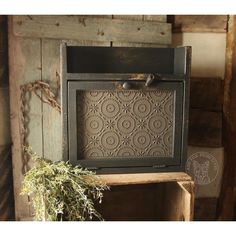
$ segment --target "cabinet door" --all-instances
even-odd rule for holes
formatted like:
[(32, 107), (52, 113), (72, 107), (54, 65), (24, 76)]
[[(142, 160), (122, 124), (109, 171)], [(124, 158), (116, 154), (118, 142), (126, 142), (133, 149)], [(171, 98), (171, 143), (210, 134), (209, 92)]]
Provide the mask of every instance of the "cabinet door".
[(109, 168), (109, 173), (112, 168), (131, 168), (134, 170), (157, 167), (177, 166), (181, 164), (182, 133), (183, 121), (183, 82), (154, 81), (150, 87), (146, 87), (144, 81), (131, 81), (121, 80), (117, 81), (101, 80), (102, 74), (98, 81), (68, 81), (68, 108), (69, 160), (74, 164), (78, 164), (88, 168), (104, 169)]

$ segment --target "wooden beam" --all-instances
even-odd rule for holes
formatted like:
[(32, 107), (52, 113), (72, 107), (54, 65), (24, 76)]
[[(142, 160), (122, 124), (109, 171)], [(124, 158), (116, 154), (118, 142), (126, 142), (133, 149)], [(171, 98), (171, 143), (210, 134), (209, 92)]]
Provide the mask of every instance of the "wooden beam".
[(174, 15), (176, 16), (168, 17), (168, 22), (172, 23), (173, 25), (172, 31), (176, 33), (183, 32), (212, 32), (223, 33), (227, 31), (227, 15)]
[(210, 111), (220, 111), (220, 113), (223, 109), (223, 80), (219, 77), (203, 77), (205, 78), (199, 77), (193, 77), (191, 78), (190, 87), (190, 108), (195, 108)]
[(235, 107), (236, 103), (236, 46), (236, 16), (230, 16), (228, 23), (227, 43), (226, 52), (226, 65), (224, 85), (224, 95), (223, 118), (223, 136), (225, 151), (225, 166), (224, 170), (222, 186), (219, 201), (217, 213), (217, 218), (220, 220), (233, 220), (234, 211), (234, 207), (236, 195), (236, 146), (235, 142), (236, 138), (236, 111)]
[(221, 147), (222, 145), (222, 113), (220, 112), (215, 112), (207, 111), (200, 109), (190, 109), (189, 114), (189, 129), (188, 142), (190, 145), (206, 147)]
[(29, 37), (43, 38), (66, 39), (85, 40), (104, 41), (127, 42), (146, 43), (167, 44), (171, 44), (171, 25), (166, 23), (162, 23), (151, 21), (140, 21), (121, 19), (93, 18), (89, 17), (69, 16), (13, 16), (13, 31), (16, 36)]

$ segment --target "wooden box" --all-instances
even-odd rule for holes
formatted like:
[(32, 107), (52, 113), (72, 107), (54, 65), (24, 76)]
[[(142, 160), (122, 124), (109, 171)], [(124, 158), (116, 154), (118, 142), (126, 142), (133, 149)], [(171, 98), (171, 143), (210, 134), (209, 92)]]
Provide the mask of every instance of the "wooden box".
[(189, 221), (193, 220), (194, 202), (194, 184), (190, 176), (182, 172), (174, 172), (170, 173), (130, 174), (123, 174), (101, 175), (101, 177), (110, 187), (109, 191), (105, 192), (102, 204), (96, 204), (96, 208), (102, 215), (106, 221), (183, 221)]

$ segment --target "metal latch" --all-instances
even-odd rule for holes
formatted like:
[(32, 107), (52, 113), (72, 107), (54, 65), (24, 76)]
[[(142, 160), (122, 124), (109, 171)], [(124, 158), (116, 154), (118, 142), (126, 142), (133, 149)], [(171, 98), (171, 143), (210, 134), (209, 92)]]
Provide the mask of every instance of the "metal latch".
[(149, 74), (147, 77), (146, 81), (145, 86), (148, 87), (152, 84), (154, 80), (159, 79), (162, 77), (158, 74)]

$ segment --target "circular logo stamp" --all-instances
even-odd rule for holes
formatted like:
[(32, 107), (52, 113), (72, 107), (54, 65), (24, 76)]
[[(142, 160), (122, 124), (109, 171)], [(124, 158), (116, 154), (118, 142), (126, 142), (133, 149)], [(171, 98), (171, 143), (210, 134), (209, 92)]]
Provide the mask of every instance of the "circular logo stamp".
[(218, 163), (215, 157), (209, 153), (207, 152), (196, 152), (189, 157), (186, 163), (186, 171), (194, 180), (196, 184), (201, 185), (205, 185), (209, 184), (215, 180), (217, 176), (219, 168)]

